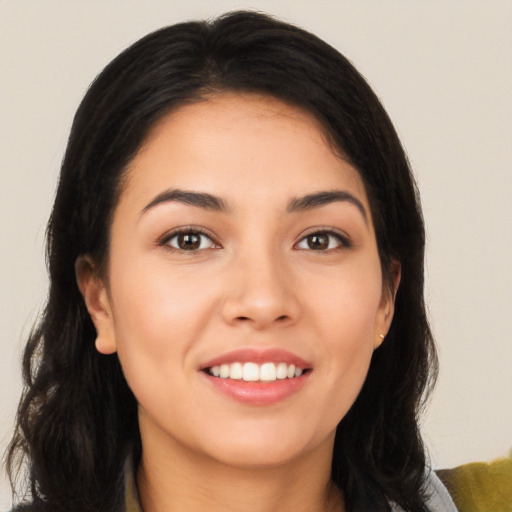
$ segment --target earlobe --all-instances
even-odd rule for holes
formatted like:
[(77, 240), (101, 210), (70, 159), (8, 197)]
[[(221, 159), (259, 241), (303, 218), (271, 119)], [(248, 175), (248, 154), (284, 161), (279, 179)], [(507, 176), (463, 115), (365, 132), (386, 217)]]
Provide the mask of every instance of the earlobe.
[(116, 352), (116, 343), (113, 317), (109, 299), (106, 287), (102, 279), (98, 275), (93, 260), (88, 256), (80, 256), (75, 263), (75, 273), (78, 286), (92, 321), (96, 329), (96, 339), (95, 343), (97, 351), (103, 354), (111, 354)]

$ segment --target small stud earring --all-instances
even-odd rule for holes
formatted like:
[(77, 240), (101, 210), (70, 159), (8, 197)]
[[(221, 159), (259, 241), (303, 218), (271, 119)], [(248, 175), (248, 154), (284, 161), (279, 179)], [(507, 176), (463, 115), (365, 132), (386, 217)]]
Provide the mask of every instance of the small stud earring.
[(383, 334), (379, 334), (380, 337), (383, 341), (385, 337)]

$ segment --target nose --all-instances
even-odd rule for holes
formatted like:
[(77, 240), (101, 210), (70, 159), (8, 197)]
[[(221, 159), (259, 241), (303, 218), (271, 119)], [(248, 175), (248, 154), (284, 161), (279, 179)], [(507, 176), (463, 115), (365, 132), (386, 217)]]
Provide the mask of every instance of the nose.
[(294, 288), (294, 280), (285, 263), (280, 260), (279, 256), (269, 251), (270, 254), (254, 254), (249, 257), (239, 258), (230, 268), (230, 285), (223, 304), (222, 313), (225, 321), (232, 325), (246, 324), (257, 330), (261, 330), (273, 326), (286, 326), (295, 323), (300, 316), (301, 308), (297, 292)]

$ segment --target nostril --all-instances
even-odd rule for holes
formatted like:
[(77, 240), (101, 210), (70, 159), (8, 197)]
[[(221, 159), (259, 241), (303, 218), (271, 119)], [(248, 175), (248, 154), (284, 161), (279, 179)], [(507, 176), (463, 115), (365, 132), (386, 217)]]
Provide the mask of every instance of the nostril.
[[(281, 322), (285, 321), (289, 319), (288, 315), (282, 315), (276, 318), (276, 321)], [(237, 320), (243, 321), (247, 321), (251, 320), (250, 317), (244, 316), (239, 316), (238, 315)]]

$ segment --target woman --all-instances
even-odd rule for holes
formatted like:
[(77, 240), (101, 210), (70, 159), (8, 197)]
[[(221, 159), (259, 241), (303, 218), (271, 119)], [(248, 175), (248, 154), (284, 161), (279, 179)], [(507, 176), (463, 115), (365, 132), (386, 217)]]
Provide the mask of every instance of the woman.
[(455, 510), (443, 486), (428, 469), (417, 421), (422, 404), (435, 378), (437, 361), (423, 302), (424, 227), (413, 179), (401, 143), (377, 98), (352, 65), (335, 50), (308, 32), (256, 13), (239, 12), (208, 23), (187, 23), (165, 28), (140, 40), (109, 64), (92, 85), (76, 113), (48, 231), (50, 294), (43, 318), (30, 337), (23, 362), (26, 387), (8, 460), (12, 478), (23, 460), (29, 465), (31, 510), (259, 510)]

